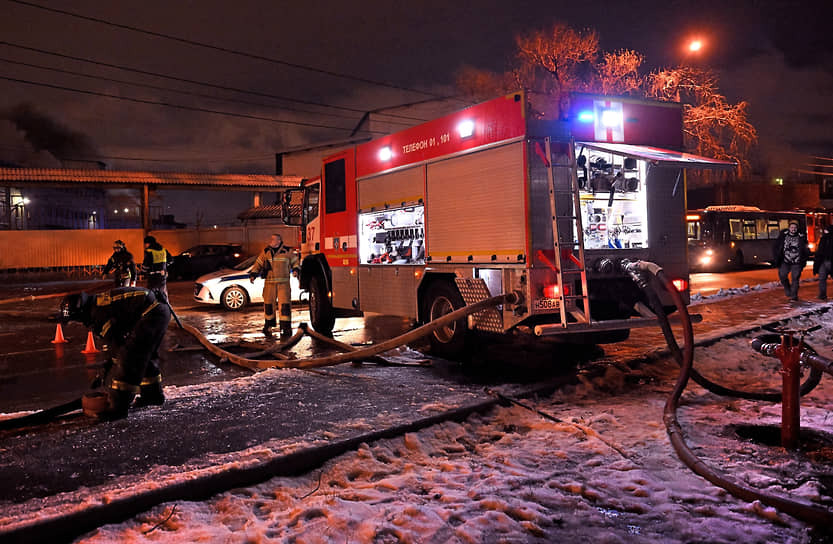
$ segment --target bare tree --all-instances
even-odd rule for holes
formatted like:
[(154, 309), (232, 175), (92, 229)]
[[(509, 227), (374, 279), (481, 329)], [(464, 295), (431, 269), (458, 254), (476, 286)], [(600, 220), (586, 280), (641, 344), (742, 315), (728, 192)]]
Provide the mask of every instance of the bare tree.
[(535, 113), (544, 118), (557, 118), (566, 114), (567, 98), (570, 92), (586, 92), (609, 95), (647, 96), (659, 100), (681, 102), (684, 106), (684, 142), (687, 150), (710, 157), (735, 161), (739, 164), (738, 175), (749, 167), (748, 157), (757, 137), (756, 128), (748, 121), (746, 101), (731, 105), (719, 92), (716, 77), (711, 72), (690, 67), (681, 67), (654, 72), (646, 78), (639, 74), (645, 56), (631, 49), (612, 52), (600, 52), (598, 35), (593, 30), (577, 31), (562, 23), (556, 23), (550, 30), (534, 32), (516, 37), (515, 63), (502, 75), (467, 67), (459, 72), (457, 86), (465, 95), (477, 101), (522, 88), (529, 90)]
[(749, 154), (757, 139), (757, 131), (748, 119), (748, 103), (742, 101), (733, 105), (728, 103), (726, 97), (719, 93), (716, 76), (708, 70), (687, 66), (663, 70), (652, 73), (647, 80), (647, 95), (660, 100), (682, 102), (684, 109), (683, 123), (684, 133), (684, 144), (687, 149), (699, 154), (719, 159), (735, 161), (738, 165), (737, 172), (739, 178), (749, 167)]

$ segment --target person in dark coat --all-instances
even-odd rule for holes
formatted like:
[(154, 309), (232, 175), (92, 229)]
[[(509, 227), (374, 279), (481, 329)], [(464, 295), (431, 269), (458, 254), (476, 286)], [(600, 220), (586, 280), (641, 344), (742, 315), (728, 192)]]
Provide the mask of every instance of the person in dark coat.
[(802, 271), (809, 257), (809, 249), (807, 240), (805, 235), (799, 231), (799, 223), (794, 220), (789, 222), (789, 228), (782, 231), (779, 235), (773, 247), (773, 261), (779, 272), (779, 280), (784, 288), (785, 294), (791, 301), (797, 301), (800, 277)]
[(113, 363), (108, 392), (108, 408), (98, 416), (108, 420), (125, 418), (135, 395), (140, 394), (138, 405), (163, 405), (164, 399), (161, 374), (158, 363), (158, 352), (168, 327), (171, 316), (170, 307), (163, 301), (158, 300), (154, 293), (148, 289), (136, 287), (121, 287), (94, 296), (84, 293), (70, 295), (64, 298), (60, 306), (59, 321), (80, 321), (104, 341), (108, 348), (108, 354)]
[(145, 252), (141, 270), (147, 279), (147, 288), (154, 291), (158, 298), (164, 302), (168, 300), (167, 281), (167, 268), (172, 259), (169, 253), (157, 241), (154, 236), (145, 236), (144, 241)]
[(133, 256), (127, 249), (125, 243), (121, 240), (116, 240), (113, 245), (113, 253), (106, 264), (102, 271), (104, 275), (113, 272), (114, 287), (122, 287), (135, 286), (137, 277), (137, 268)]
[(818, 298), (823, 301), (827, 299), (827, 280), (828, 276), (833, 276), (833, 233), (831, 233), (831, 227), (826, 227), (819, 241), (815, 254), (813, 268), (813, 273), (818, 275)]

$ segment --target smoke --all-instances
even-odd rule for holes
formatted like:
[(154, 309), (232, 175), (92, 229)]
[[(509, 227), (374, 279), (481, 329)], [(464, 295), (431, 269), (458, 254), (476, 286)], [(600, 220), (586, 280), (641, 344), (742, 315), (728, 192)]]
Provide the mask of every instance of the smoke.
[(0, 114), (0, 118), (9, 121), (14, 126), (25, 141), (34, 151), (37, 156), (45, 152), (51, 155), (60, 162), (73, 161), (95, 160), (98, 153), (90, 138), (83, 134), (72, 130), (42, 113), (37, 111), (35, 107), (28, 103), (22, 103)]

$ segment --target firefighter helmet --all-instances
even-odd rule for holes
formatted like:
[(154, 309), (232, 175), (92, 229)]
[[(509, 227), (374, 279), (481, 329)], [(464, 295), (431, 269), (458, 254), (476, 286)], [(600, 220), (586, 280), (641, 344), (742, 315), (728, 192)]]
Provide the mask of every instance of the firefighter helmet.
[(83, 321), (84, 308), (89, 298), (85, 293), (79, 293), (65, 296), (60, 305), (58, 320), (65, 323), (71, 321)]

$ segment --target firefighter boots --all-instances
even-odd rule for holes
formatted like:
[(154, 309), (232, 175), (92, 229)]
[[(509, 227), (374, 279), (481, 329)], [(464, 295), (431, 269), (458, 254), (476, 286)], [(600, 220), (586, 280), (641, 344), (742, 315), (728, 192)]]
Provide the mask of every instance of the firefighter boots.
[(269, 325), (265, 325), (262, 330), (262, 333), (268, 338), (272, 338), (272, 336), (273, 336), (271, 331)]
[(147, 383), (143, 382), (140, 387), (140, 395), (134, 404), (138, 407), (141, 407), (153, 405), (160, 406), (164, 404), (165, 398), (161, 384), (161, 381), (157, 379), (151, 383)]
[(110, 389), (108, 392), (108, 408), (98, 414), (99, 419), (109, 421), (127, 418), (129, 408), (135, 396), (135, 391), (129, 391), (118, 389)]
[(291, 322), (287, 321), (280, 321), (280, 334), (281, 338), (287, 338), (292, 335), (292, 331)]

